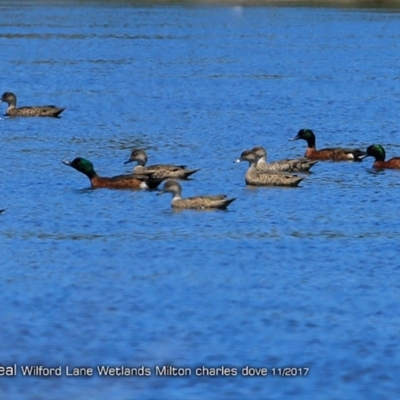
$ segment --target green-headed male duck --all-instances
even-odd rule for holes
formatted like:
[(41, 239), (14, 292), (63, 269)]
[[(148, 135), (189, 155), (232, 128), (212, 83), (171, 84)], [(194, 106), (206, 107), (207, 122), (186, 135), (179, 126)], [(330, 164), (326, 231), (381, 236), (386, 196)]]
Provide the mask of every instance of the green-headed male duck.
[(386, 155), (384, 148), (378, 144), (373, 144), (375, 145), (370, 145), (367, 149), (365, 158), (366, 157), (370, 156), (375, 158), (375, 162), (373, 163), (373, 167), (379, 169), (400, 169), (400, 157), (394, 157), (389, 160), (385, 161)]
[(361, 161), (366, 153), (359, 149), (339, 148), (327, 148), (319, 150), (316, 149), (316, 139), (315, 135), (311, 129), (301, 129), (293, 140), (297, 140), (301, 139), (307, 141), (307, 148), (305, 153), (305, 157), (309, 159), (326, 161), (324, 160), (339, 161)]
[(305, 178), (303, 177), (299, 177), (295, 175), (291, 175), (282, 173), (272, 172), (259, 171), (256, 166), (258, 158), (255, 152), (251, 150), (246, 150), (241, 153), (240, 158), (235, 162), (248, 161), (249, 165), (249, 169), (247, 171), (245, 176), (245, 180), (246, 184), (256, 186), (274, 186), (293, 187), (298, 186), (300, 182)]
[(175, 179), (186, 179), (193, 174), (199, 170), (197, 169), (193, 170), (189, 170), (183, 165), (161, 164), (146, 166), (148, 159), (147, 155), (145, 151), (140, 149), (134, 149), (131, 153), (130, 158), (124, 163), (127, 164), (133, 162), (137, 162), (137, 164), (133, 170), (134, 173), (153, 172), (159, 177), (160, 176), (166, 178)]
[(61, 161), (66, 165), (70, 166), (88, 177), (91, 183), (92, 188), (101, 188), (124, 189), (155, 189), (165, 178), (153, 177), (151, 173), (147, 174), (138, 174), (120, 175), (112, 177), (100, 177), (95, 171), (92, 163), (86, 159), (81, 157), (77, 157), (72, 161)]
[(211, 209), (226, 209), (230, 203), (231, 203), (236, 199), (234, 198), (227, 199), (225, 195), (195, 196), (197, 197), (181, 198), (182, 189), (180, 184), (177, 181), (171, 180), (166, 181), (162, 190), (158, 195), (169, 192), (173, 195), (171, 205), (173, 208), (184, 209), (196, 209), (200, 210)]
[(319, 162), (317, 161), (312, 161), (306, 158), (290, 159), (281, 160), (267, 163), (267, 153), (265, 148), (260, 146), (256, 146), (252, 150), (258, 158), (257, 162), (256, 167), (258, 171), (271, 172), (308, 172), (312, 166)]
[(55, 106), (37, 106), (25, 107), (17, 108), (17, 99), (14, 93), (10, 92), (5, 92), (2, 96), (0, 102), (4, 102), (8, 103), (8, 107), (6, 111), (7, 116), (13, 116), (34, 117), (40, 116), (47, 117), (58, 117), (66, 108), (59, 108)]

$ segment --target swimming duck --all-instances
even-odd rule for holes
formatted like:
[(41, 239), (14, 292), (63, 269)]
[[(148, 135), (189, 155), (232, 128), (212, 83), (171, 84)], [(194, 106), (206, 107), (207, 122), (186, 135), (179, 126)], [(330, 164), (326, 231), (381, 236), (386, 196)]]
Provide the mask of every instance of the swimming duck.
[(158, 195), (169, 192), (173, 194), (171, 205), (173, 208), (186, 209), (226, 209), (230, 203), (232, 203), (236, 198), (227, 199), (225, 195), (198, 196), (194, 197), (184, 198), (181, 197), (182, 189), (180, 184), (177, 181), (171, 180), (166, 181), (162, 190)]
[(8, 103), (8, 107), (6, 111), (6, 116), (17, 116), (34, 117), (38, 116), (49, 117), (58, 117), (66, 108), (59, 108), (55, 106), (42, 106), (24, 107), (18, 108), (16, 107), (17, 99), (14, 93), (9, 92), (5, 92), (2, 96), (0, 102), (4, 102)]
[(367, 149), (365, 157), (371, 156), (375, 158), (375, 162), (373, 163), (373, 167), (379, 169), (400, 169), (400, 157), (394, 157), (389, 160), (385, 161), (386, 155), (384, 148), (378, 144), (370, 145)]
[(149, 166), (145, 166), (148, 160), (145, 150), (135, 149), (131, 152), (130, 158), (124, 163), (127, 164), (136, 161), (137, 163), (133, 170), (134, 173), (154, 172), (157, 177), (161, 176), (165, 178), (182, 179), (187, 179), (191, 175), (200, 170), (197, 169), (195, 170), (187, 170), (185, 165), (158, 164)]
[(281, 173), (275, 173), (260, 171), (257, 170), (256, 166), (258, 158), (255, 152), (251, 150), (246, 150), (241, 153), (240, 158), (236, 160), (236, 162), (247, 161), (249, 162), (249, 168), (246, 173), (245, 180), (248, 185), (259, 186), (280, 186), (293, 187), (297, 186), (305, 178), (294, 175), (290, 175)]
[(264, 147), (258, 146), (252, 149), (258, 158), (256, 166), (257, 170), (267, 172), (308, 172), (312, 166), (319, 162), (317, 161), (311, 161), (307, 158), (289, 159), (281, 160), (269, 163), (266, 162), (267, 153)]
[(138, 174), (120, 175), (112, 177), (101, 177), (97, 175), (91, 162), (82, 157), (78, 157), (71, 161), (61, 161), (66, 165), (70, 166), (88, 177), (91, 183), (92, 188), (96, 188), (133, 189), (155, 189), (165, 178), (153, 177), (151, 173), (143, 174)]
[(359, 149), (337, 148), (327, 148), (319, 150), (316, 149), (316, 137), (311, 129), (301, 129), (293, 140), (297, 140), (302, 139), (306, 141), (308, 146), (305, 153), (305, 157), (309, 159), (318, 160), (345, 161), (361, 161), (366, 153)]

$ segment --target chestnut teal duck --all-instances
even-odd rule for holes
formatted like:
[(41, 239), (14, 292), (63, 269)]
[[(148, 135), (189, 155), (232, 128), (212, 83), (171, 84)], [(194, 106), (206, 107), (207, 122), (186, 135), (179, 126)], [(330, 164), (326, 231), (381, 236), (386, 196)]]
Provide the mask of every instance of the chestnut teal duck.
[(315, 135), (311, 129), (300, 129), (296, 137), (292, 139), (292, 141), (301, 139), (307, 141), (307, 148), (305, 153), (305, 157), (309, 159), (327, 161), (325, 160), (338, 161), (361, 161), (366, 153), (360, 149), (348, 148), (327, 148), (319, 150), (316, 149), (316, 139)]
[(4, 102), (8, 103), (8, 107), (5, 115), (15, 117), (15, 116), (32, 117), (42, 116), (45, 117), (58, 117), (66, 108), (59, 108), (55, 106), (37, 106), (25, 107), (17, 108), (17, 99), (14, 93), (9, 92), (5, 92), (2, 96), (0, 102)]
[(227, 198), (227, 196), (223, 194), (221, 195), (199, 196), (186, 198), (182, 198), (181, 194), (182, 190), (181, 185), (177, 181), (169, 180), (164, 183), (164, 186), (162, 190), (158, 195), (169, 192), (173, 196), (171, 204), (172, 208), (183, 209), (195, 209), (199, 210), (212, 209), (225, 209), (237, 198)]
[(140, 174), (119, 175), (112, 177), (101, 177), (95, 172), (93, 164), (85, 158), (78, 157), (71, 161), (62, 161), (62, 163), (75, 169), (88, 177), (91, 183), (92, 188), (101, 188), (124, 189), (155, 189), (165, 178), (153, 177), (152, 173)]
[(386, 155), (384, 148), (380, 144), (370, 145), (367, 149), (366, 154), (364, 158), (371, 156), (375, 158), (375, 162), (373, 163), (373, 167), (377, 169), (400, 169), (400, 157), (394, 157), (389, 160), (385, 161)]

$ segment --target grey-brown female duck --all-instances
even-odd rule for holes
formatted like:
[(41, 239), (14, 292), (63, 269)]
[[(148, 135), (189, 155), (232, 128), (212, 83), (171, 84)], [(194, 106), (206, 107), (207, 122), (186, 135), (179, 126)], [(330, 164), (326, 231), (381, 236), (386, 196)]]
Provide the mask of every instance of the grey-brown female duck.
[(249, 162), (249, 168), (246, 173), (245, 180), (248, 185), (259, 186), (274, 186), (293, 187), (298, 186), (300, 182), (305, 178), (294, 175), (290, 175), (282, 173), (275, 173), (259, 171), (257, 170), (256, 166), (258, 158), (254, 151), (250, 150), (246, 150), (241, 153), (240, 158), (236, 160), (236, 162), (247, 161)]
[(55, 106), (41, 106), (25, 107), (17, 108), (17, 99), (14, 93), (9, 92), (5, 92), (2, 96), (0, 102), (4, 102), (8, 103), (8, 107), (5, 115), (10, 116), (14, 116), (35, 117), (39, 116), (48, 117), (58, 117), (66, 108), (59, 108)]
[(197, 197), (181, 198), (182, 189), (180, 184), (177, 181), (169, 180), (165, 182), (162, 192), (158, 193), (158, 195), (168, 192), (172, 194), (173, 196), (171, 204), (172, 208), (187, 209), (197, 209), (201, 210), (208, 209), (226, 209), (230, 203), (231, 203), (236, 199), (234, 198), (227, 199), (225, 195), (195, 196)]
[(292, 159), (288, 159), (271, 162), (267, 164), (267, 153), (265, 148), (260, 146), (256, 146), (252, 150), (258, 158), (256, 166), (257, 170), (267, 172), (308, 172), (312, 166), (316, 164), (319, 161), (312, 161), (305, 158)]
[(183, 165), (161, 164), (152, 165), (145, 167), (148, 160), (147, 153), (143, 150), (138, 149), (134, 149), (131, 153), (130, 158), (124, 163), (127, 164), (136, 161), (137, 163), (133, 170), (134, 173), (153, 172), (157, 177), (161, 176), (166, 179), (186, 179), (193, 174), (200, 170), (189, 170)]

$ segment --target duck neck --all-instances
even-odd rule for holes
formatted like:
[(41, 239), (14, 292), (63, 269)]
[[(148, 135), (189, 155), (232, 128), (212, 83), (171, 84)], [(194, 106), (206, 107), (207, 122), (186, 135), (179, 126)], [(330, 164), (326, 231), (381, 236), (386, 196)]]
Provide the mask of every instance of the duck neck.
[(89, 171), (81, 171), (83, 174), (87, 176), (90, 180), (91, 181), (95, 180), (95, 179), (99, 178), (99, 177), (95, 171), (93, 170)]
[(172, 200), (172, 201), (181, 200), (182, 198), (180, 193), (174, 193)]
[(258, 162), (258, 160), (251, 160), (253, 161), (249, 161), (249, 169), (256, 169), (256, 166)]
[(315, 136), (313, 137), (309, 137), (305, 139), (307, 143), (307, 147), (313, 149), (317, 148), (316, 147), (316, 140)]
[(259, 165), (266, 164), (266, 158), (267, 157), (264, 156), (260, 157), (256, 163), (256, 165)]
[(17, 100), (15, 96), (9, 96), (6, 101), (8, 104), (8, 108), (16, 108), (17, 102)]
[(378, 153), (380, 154), (376, 154), (374, 155), (376, 163), (377, 162), (384, 162), (385, 160), (385, 154)]
[(181, 193), (181, 188), (179, 187), (175, 187), (171, 192), (173, 196), (172, 201), (179, 200), (181, 200), (182, 199), (181, 195), (182, 191)]

